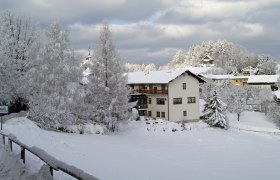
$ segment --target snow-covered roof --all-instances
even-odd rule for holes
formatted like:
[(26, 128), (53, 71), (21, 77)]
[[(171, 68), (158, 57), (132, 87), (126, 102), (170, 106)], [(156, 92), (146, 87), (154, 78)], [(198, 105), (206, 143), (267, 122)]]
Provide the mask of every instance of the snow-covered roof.
[(204, 76), (206, 78), (214, 80), (223, 80), (230, 79), (235, 75), (220, 75), (206, 74), (202, 74), (202, 76)]
[(251, 75), (250, 77), (249, 75), (248, 83), (273, 83), (277, 82), (277, 80), (279, 77), (279, 75)]
[(168, 83), (176, 78), (186, 72), (198, 79), (200, 82), (204, 82), (204, 80), (203, 80), (193, 73), (188, 70), (184, 70), (183, 69), (179, 70), (174, 70), (156, 71), (151, 71), (147, 73), (143, 72), (139, 72), (127, 73), (128, 79), (128, 84), (168, 84)]
[(250, 77), (248, 76), (242, 76), (226, 75), (221, 75), (205, 74), (201, 74), (199, 75), (208, 79), (217, 80), (221, 80), (236, 79), (247, 79)]
[(257, 69), (250, 66), (247, 67), (242, 69), (241, 71), (248, 71), (255, 70)]
[(233, 76), (232, 79), (248, 79), (250, 77), (248, 76)]
[(214, 60), (213, 59), (211, 56), (207, 55), (204, 57), (204, 61)]

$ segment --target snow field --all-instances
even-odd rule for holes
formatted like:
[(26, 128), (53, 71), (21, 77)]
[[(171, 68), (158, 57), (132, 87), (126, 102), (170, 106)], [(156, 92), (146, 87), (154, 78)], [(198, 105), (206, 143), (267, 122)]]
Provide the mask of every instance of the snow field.
[[(256, 180), (261, 179), (279, 180), (278, 168), (280, 165), (280, 153), (278, 150), (280, 147), (280, 137), (275, 135), (245, 132), (234, 129), (225, 130), (214, 128), (210, 128), (202, 122), (186, 124), (186, 127), (192, 127), (189, 130), (172, 132), (174, 128), (180, 129), (182, 124), (170, 123), (162, 120), (132, 121), (125, 124), (121, 124), (118, 133), (108, 135), (86, 134), (69, 134), (46, 131), (39, 128), (26, 118), (17, 118), (9, 120), (3, 127), (8, 131), (16, 135), (19, 140), (30, 146), (35, 145), (43, 149), (54, 157), (71, 165), (73, 165), (101, 179), (107, 180), (116, 179), (128, 180), (133, 179), (137, 180), (150, 179), (160, 179), (167, 180), (174, 179), (178, 180), (185, 179), (252, 179)], [(69, 179), (63, 175), (59, 176), (55, 175), (55, 179)], [(40, 167), (41, 165), (34, 161), (31, 165)], [(245, 116), (241, 116), (241, 122)], [(145, 123), (150, 121), (150, 125)], [(166, 127), (166, 131), (161, 130)], [(151, 129), (149, 132), (147, 128)]]

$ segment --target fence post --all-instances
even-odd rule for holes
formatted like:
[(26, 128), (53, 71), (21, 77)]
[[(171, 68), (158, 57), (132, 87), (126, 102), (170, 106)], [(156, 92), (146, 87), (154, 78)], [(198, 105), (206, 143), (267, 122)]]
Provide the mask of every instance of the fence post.
[(11, 153), (12, 151), (12, 140), (8, 138), (10, 149)]
[(53, 176), (53, 167), (49, 166), (51, 168), (49, 168), (52, 178)]
[(22, 158), (24, 165), (25, 163), (25, 148), (21, 146), (21, 160)]
[(2, 135), (3, 140), (3, 144), (5, 144), (5, 137), (6, 136)]

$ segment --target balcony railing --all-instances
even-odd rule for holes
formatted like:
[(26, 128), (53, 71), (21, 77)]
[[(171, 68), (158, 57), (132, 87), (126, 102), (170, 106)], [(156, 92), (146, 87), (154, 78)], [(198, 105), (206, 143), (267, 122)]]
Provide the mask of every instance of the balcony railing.
[(150, 94), (168, 94), (168, 90), (156, 90), (150, 89), (152, 90), (142, 89), (137, 89), (133, 90), (133, 93)]
[(137, 108), (140, 109), (147, 109), (148, 108), (148, 104), (137, 104)]

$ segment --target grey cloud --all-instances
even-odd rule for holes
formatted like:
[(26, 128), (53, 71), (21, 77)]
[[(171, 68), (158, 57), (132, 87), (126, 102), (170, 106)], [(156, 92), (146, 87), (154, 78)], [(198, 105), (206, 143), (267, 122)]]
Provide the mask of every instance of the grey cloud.
[[(107, 20), (112, 23), (112, 29), (115, 41), (121, 55), (126, 62), (149, 63), (153, 62), (159, 65), (165, 64), (170, 61), (176, 50), (180, 48), (186, 51), (193, 45), (209, 40), (226, 39), (246, 47), (249, 51), (262, 54), (270, 54), (276, 58), (280, 57), (279, 51), (280, 43), (280, 24), (278, 19), (280, 15), (280, 2), (276, 0), (247, 0), (241, 1), (219, 0), (198, 1), (192, 0), (188, 1), (172, 0), (157, 0), (149, 1), (127, 0), (103, 1), (105, 0), (85, 0), (81, 1), (73, 0), (50, 0), (46, 1), (26, 0), (20, 1), (16, 0), (0, 1), (0, 11), (8, 9), (18, 13), (24, 13), (40, 21), (44, 28), (53, 20), (57, 20), (62, 23), (64, 27), (70, 27), (70, 33), (73, 49), (87, 49), (90, 44), (94, 48), (98, 34), (98, 29), (95, 25)], [(203, 3), (215, 7), (213, 3), (222, 3), (227, 5), (228, 12), (224, 13), (223, 9), (215, 9), (213, 13), (197, 6), (196, 2)], [(233, 8), (229, 8), (232, 4)]]

